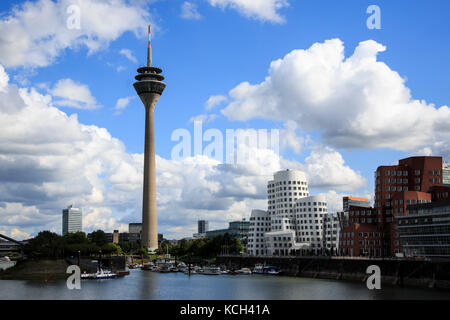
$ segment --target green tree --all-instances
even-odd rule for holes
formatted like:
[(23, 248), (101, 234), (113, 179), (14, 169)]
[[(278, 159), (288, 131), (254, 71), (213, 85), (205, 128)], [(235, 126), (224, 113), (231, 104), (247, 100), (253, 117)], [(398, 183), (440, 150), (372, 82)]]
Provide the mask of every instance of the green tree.
[(101, 247), (105, 246), (108, 242), (108, 240), (107, 236), (104, 231), (100, 230), (98, 230), (93, 232), (92, 233), (92, 237), (91, 241), (97, 245), (97, 246)]
[(48, 231), (42, 231), (34, 238), (29, 241), (24, 247), (24, 253), (30, 256), (52, 257), (53, 258), (65, 256), (64, 255), (65, 244), (63, 238), (55, 233)]
[(73, 233), (67, 233), (67, 234), (63, 236), (63, 238), (66, 244), (85, 244), (89, 243), (89, 240), (84, 232), (77, 232)]
[(102, 253), (107, 254), (122, 254), (122, 250), (120, 246), (114, 243), (108, 243), (101, 248), (102, 252)]

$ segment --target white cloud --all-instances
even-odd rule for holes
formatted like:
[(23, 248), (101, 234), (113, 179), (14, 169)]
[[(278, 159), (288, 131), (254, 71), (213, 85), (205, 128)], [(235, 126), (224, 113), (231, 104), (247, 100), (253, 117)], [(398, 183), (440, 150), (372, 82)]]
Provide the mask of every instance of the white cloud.
[(87, 110), (97, 109), (101, 107), (100, 105), (97, 105), (97, 101), (92, 95), (87, 85), (82, 84), (74, 82), (72, 79), (60, 79), (50, 91), (52, 95), (58, 98), (55, 102), (58, 106), (69, 107), (80, 109), (89, 109)]
[(128, 106), (131, 100), (135, 98), (134, 96), (129, 96), (131, 97), (119, 98), (117, 101), (115, 107), (115, 115), (120, 114), (123, 110), (124, 109)]
[(186, 1), (182, 4), (181, 8), (181, 12), (180, 16), (184, 19), (193, 20), (198, 20), (202, 18), (202, 16), (198, 11), (197, 5), (191, 2)]
[(219, 116), (216, 114), (199, 114), (201, 115), (194, 116), (189, 119), (189, 123), (192, 123), (196, 121), (200, 121), (203, 123), (208, 123), (216, 119)]
[(9, 76), (8, 75), (5, 71), (3, 66), (0, 63), (0, 92), (5, 92), (8, 85), (9, 80)]
[(210, 97), (205, 104), (205, 109), (208, 110), (208, 111), (221, 104), (228, 101), (228, 99), (226, 96), (220, 95), (216, 95)]
[(42, 0), (32, 2), (28, 1), (13, 8), (11, 12), (2, 16), (0, 22), (0, 62), (7, 67), (27, 66), (36, 67), (49, 66), (66, 48), (75, 49), (81, 47), (86, 47), (90, 54), (107, 47), (111, 41), (118, 39), (123, 33), (130, 31), (138, 35), (144, 35), (150, 14), (145, 10), (144, 3), (135, 1), (130, 4), (123, 0), (85, 0), (74, 3), (80, 8), (80, 18), (81, 24), (79, 29), (68, 28), (68, 20), (72, 14), (67, 14), (67, 10), (74, 2), (70, 0), (60, 0), (54, 1)]
[(132, 51), (128, 49), (124, 49), (126, 48), (122, 49), (121, 49), (119, 53), (124, 56), (129, 60), (135, 63), (137, 63), (137, 60), (135, 56), (134, 56)]
[(284, 7), (289, 7), (289, 2), (286, 0), (207, 0), (212, 6), (217, 7), (224, 9), (228, 7), (236, 10), (243, 15), (250, 18), (254, 18), (262, 21), (266, 21), (274, 23), (284, 23), (286, 19), (277, 12)]
[(349, 58), (345, 58), (343, 44), (338, 38), (320, 43), (316, 43), (307, 50), (294, 50), (281, 59), (271, 62), (269, 74), (263, 82), (253, 85), (247, 82), (243, 82), (229, 92), (232, 102), (221, 112), (230, 119), (244, 121), (254, 118), (262, 118), (282, 121), (295, 120), (302, 131), (312, 130), (321, 132), (323, 141), (328, 144), (338, 148), (359, 148), (363, 149), (382, 148), (390, 148), (398, 150), (413, 150), (432, 145), (433, 150), (450, 150), (448, 142), (450, 137), (450, 110), (446, 105), (438, 108), (423, 101), (413, 100), (403, 78), (384, 63), (377, 60), (377, 54), (387, 49), (373, 40), (361, 42)]
[[(20, 89), (9, 83), (6, 92), (0, 92), (0, 182), (0, 225), (9, 235), (15, 230), (32, 235), (41, 230), (61, 231), (61, 210), (69, 204), (82, 208), (84, 231), (90, 232), (96, 229), (111, 231), (115, 229), (126, 230), (126, 224), (141, 220), (143, 154), (128, 154), (123, 143), (110, 135), (106, 129), (80, 123), (76, 114), (69, 116), (54, 106), (54, 97), (49, 94), (44, 95), (33, 89)], [(201, 155), (177, 161), (156, 157), (157, 168), (159, 231), (169, 238), (178, 238), (188, 236), (194, 231), (197, 217), (208, 219), (218, 227), (225, 227), (229, 221), (249, 217), (251, 210), (255, 208), (265, 209), (267, 205), (266, 186), (275, 171), (286, 168), (308, 169), (312, 188), (326, 186), (347, 189), (346, 183), (357, 187), (358, 174), (353, 172), (333, 150), (319, 151), (319, 156), (312, 155), (304, 165), (281, 158), (272, 150), (239, 145), (239, 149), (245, 149), (252, 157), (245, 163), (238, 165), (222, 164), (213, 159)], [(337, 170), (343, 172), (342, 176), (335, 176), (326, 170)]]
[(367, 180), (348, 166), (346, 166), (341, 154), (329, 147), (318, 145), (313, 147), (311, 153), (305, 160), (305, 164), (300, 167), (308, 174), (309, 183), (314, 187), (321, 189), (330, 189), (346, 191), (357, 190), (367, 186)]

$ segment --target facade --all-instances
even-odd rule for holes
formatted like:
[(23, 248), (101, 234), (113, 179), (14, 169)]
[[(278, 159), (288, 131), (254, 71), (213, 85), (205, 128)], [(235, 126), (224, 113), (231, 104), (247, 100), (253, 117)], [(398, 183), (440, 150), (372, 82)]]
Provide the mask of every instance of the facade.
[(339, 217), (341, 226), (340, 245), (339, 253), (343, 255), (356, 256), (387, 257), (403, 255), (404, 249), (402, 243), (401, 233), (398, 227), (397, 220), (402, 219), (409, 214), (407, 209), (408, 205), (422, 205), (437, 201), (446, 201), (450, 189), (442, 185), (444, 178), (444, 168), (442, 164), (442, 157), (412, 157), (399, 160), (398, 165), (384, 166), (378, 167), (375, 173), (375, 187), (374, 208), (367, 208), (349, 205), (349, 211), (340, 213)]
[(415, 204), (411, 204), (407, 206), (408, 214), (397, 218), (397, 227), (403, 247), (405, 256), (449, 257), (450, 257), (450, 201), (444, 202), (423, 203)]
[(338, 245), (338, 223), (337, 216), (328, 214), (326, 198), (322, 195), (310, 196), (307, 179), (305, 173), (295, 170), (284, 170), (274, 173), (274, 179), (268, 182), (268, 211), (253, 210), (250, 219), (249, 245), (246, 253), (250, 255), (275, 255), (279, 256), (298, 255), (308, 252), (317, 254), (324, 253), (327, 249), (335, 251)]
[(450, 186), (450, 164), (446, 163), (443, 164), (442, 172), (443, 180), (443, 184), (447, 186)]
[(371, 207), (371, 205), (368, 199), (366, 198), (361, 198), (357, 197), (347, 196), (348, 197), (343, 197), (343, 211), (346, 212), (349, 210), (350, 206), (369, 207)]
[(249, 229), (250, 222), (245, 220), (239, 221), (234, 221), (229, 223), (229, 228), (225, 229), (214, 230), (208, 231), (206, 233), (206, 237), (211, 238), (218, 235), (222, 235), (228, 234), (231, 238), (235, 238), (239, 239), (242, 245), (245, 246), (247, 245)]
[(394, 236), (399, 234), (395, 229), (395, 208), (393, 208), (393, 200), (403, 200), (403, 212), (396, 212), (399, 216), (404, 215), (406, 198), (409, 194), (397, 195), (403, 191), (412, 191), (417, 192), (415, 200), (427, 200), (423, 193), (429, 193), (432, 186), (442, 186), (442, 157), (427, 157), (412, 157), (400, 160), (397, 166), (382, 166), (378, 167), (375, 173), (375, 203), (374, 207), (377, 212), (377, 222), (381, 224), (387, 236), (384, 238), (383, 249), (383, 256), (393, 256), (402, 251), (398, 237)]
[(270, 231), (270, 216), (267, 211), (259, 210), (252, 210), (249, 227), (248, 242), (247, 249), (247, 253), (251, 255), (263, 255), (267, 254), (265, 247), (264, 234)]
[(142, 223), (129, 223), (128, 228), (128, 232), (131, 233), (142, 233)]
[(351, 256), (382, 257), (382, 244), (385, 237), (385, 233), (382, 226), (377, 221), (377, 213), (375, 209), (371, 208), (355, 206), (350, 206), (349, 211), (338, 213), (339, 222), (341, 228), (339, 236), (339, 255), (346, 256)]
[(328, 213), (323, 216), (322, 239), (322, 246), (325, 250), (327, 254), (334, 255), (339, 251), (339, 246), (340, 228), (338, 216), (336, 213)]
[(201, 234), (206, 234), (207, 231), (209, 231), (209, 222), (205, 220), (199, 220), (198, 223), (198, 233)]
[(119, 242), (119, 230), (114, 230), (114, 231), (112, 235), (112, 243), (118, 244)]
[(72, 233), (82, 231), (82, 213), (81, 209), (77, 208), (73, 208), (72, 204), (67, 208), (62, 210), (62, 234), (65, 235), (68, 233)]

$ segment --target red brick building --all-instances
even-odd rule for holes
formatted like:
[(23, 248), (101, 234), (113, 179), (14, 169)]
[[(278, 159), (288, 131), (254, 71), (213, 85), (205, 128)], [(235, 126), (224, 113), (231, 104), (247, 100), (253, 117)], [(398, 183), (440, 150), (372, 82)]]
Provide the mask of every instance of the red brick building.
[[(401, 242), (395, 226), (395, 217), (406, 215), (406, 205), (432, 202), (436, 199), (449, 200), (450, 187), (442, 187), (442, 157), (410, 157), (399, 161), (398, 165), (384, 166), (378, 167), (375, 173), (375, 187), (374, 208), (371, 208), (371, 214), (368, 220), (367, 215), (367, 208), (355, 207), (350, 207), (349, 212), (340, 214), (341, 222), (341, 238), (340, 246), (342, 254), (357, 256), (363, 255), (388, 257), (402, 252)], [(364, 208), (365, 217), (360, 215)], [(370, 235), (377, 235), (378, 233), (383, 234), (378, 237)]]
[(380, 257), (382, 254), (382, 245), (385, 234), (380, 224), (376, 222), (376, 211), (372, 208), (354, 206), (350, 206), (349, 211), (345, 212), (339, 213), (339, 219), (341, 227), (339, 242), (339, 251), (340, 255), (349, 256), (361, 256)]

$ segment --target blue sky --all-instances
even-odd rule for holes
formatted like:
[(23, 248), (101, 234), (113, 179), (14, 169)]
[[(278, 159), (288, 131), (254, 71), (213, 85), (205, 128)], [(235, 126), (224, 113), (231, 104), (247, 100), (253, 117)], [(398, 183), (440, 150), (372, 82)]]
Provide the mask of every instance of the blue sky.
[[(119, 139), (125, 147), (124, 154), (142, 154), (144, 142), (144, 109), (132, 86), (137, 67), (146, 61), (146, 42), (144, 22), (151, 21), (154, 26), (152, 40), (154, 65), (161, 67), (168, 86), (156, 108), (157, 155), (168, 160), (175, 143), (170, 140), (172, 132), (179, 127), (193, 131), (192, 117), (206, 113), (219, 115), (212, 121), (204, 124), (204, 128), (216, 128), (224, 132), (228, 129), (273, 128), (283, 129), (288, 118), (281, 114), (272, 118), (266, 112), (248, 114), (240, 120), (220, 112), (235, 100), (240, 111), (245, 109), (245, 101), (230, 97), (229, 92), (243, 82), (248, 82), (252, 85), (263, 83), (268, 74), (270, 63), (297, 49), (307, 50), (314, 44), (337, 38), (343, 42), (346, 58), (351, 57), (361, 41), (372, 40), (387, 47), (384, 52), (379, 52), (377, 59), (406, 80), (404, 86), (410, 89), (412, 100), (424, 100), (437, 108), (448, 105), (450, 99), (449, 80), (450, 69), (449, 52), (450, 25), (447, 18), (450, 7), (449, 1), (337, 1), (267, 0), (268, 3), (290, 4), (270, 13), (284, 18), (280, 23), (264, 16), (266, 12), (245, 8), (245, 0), (218, 1), (223, 7), (211, 5), (211, 0), (189, 0), (201, 17), (197, 19), (188, 19), (181, 16), (183, 1), (174, 0), (162, 1), (119, 1), (123, 5), (145, 13), (135, 25), (118, 29), (118, 37), (109, 37), (102, 31), (90, 30), (100, 41), (99, 49), (90, 53), (87, 44), (74, 44), (79, 38), (68, 35), (63, 39), (70, 44), (65, 44), (43, 65), (25, 61), (12, 63), (13, 49), (3, 50), (6, 30), (0, 30), (0, 61), (9, 77), (9, 84), (24, 88), (35, 88), (41, 94), (53, 95), (53, 106), (69, 115), (76, 114), (79, 123), (106, 129), (112, 137)], [(313, 192), (327, 192), (334, 189), (337, 193), (364, 195), (372, 193), (374, 171), (378, 165), (389, 164), (407, 156), (426, 153), (443, 156), (448, 160), (446, 137), (421, 144), (399, 140), (398, 148), (363, 142), (352, 144), (333, 143), (323, 137), (326, 128), (319, 120), (305, 117), (313, 126), (296, 119), (299, 140), (309, 135), (312, 141), (297, 152), (289, 148), (283, 149), (282, 158), (303, 165), (316, 147), (329, 148), (341, 155), (345, 166), (367, 181), (365, 185), (356, 183), (354, 187), (344, 188), (317, 182)], [(175, 209), (166, 206), (160, 210), (161, 231), (173, 237), (188, 236), (195, 227), (195, 216), (210, 219), (213, 227), (223, 227), (229, 219), (245, 215), (243, 209), (200, 210), (198, 214), (182, 215), (181, 224), (189, 224), (188, 231), (180, 231), (175, 212), (183, 210), (181, 205)], [(70, 79), (77, 84), (87, 86), (91, 95), (102, 108), (86, 110), (57, 105), (54, 90), (60, 79)], [(100, 202), (84, 204), (94, 216), (107, 207), (115, 222), (104, 227), (123, 226), (129, 219), (139, 219), (139, 204), (110, 207)], [(58, 206), (22, 201), (23, 197), (12, 193), (9, 198), (0, 199), (4, 203), (21, 203), (27, 207), (35, 207), (38, 212), (47, 216), (45, 226), (59, 231)], [(366, 26), (367, 6), (377, 4), (381, 10), (382, 30), (369, 30)], [(23, 1), (2, 1), (0, 5), (0, 20), (5, 21), (16, 14), (11, 11), (15, 5), (20, 13), (28, 10)], [(37, 224), (26, 226), (5, 218), (2, 229), (10, 234), (17, 229), (31, 235), (42, 226)], [(205, 111), (205, 102), (214, 95), (225, 95), (229, 100), (209, 111)], [(118, 99), (132, 97), (127, 105), (118, 115), (114, 109)], [(436, 116), (428, 128), (433, 132), (439, 119), (448, 124), (445, 112), (444, 117)], [(128, 49), (137, 58), (137, 63), (120, 54), (121, 49)], [(52, 1), (62, 8), (79, 1)], [(67, 199), (84, 203), (76, 196), (70, 195)], [(139, 201), (139, 188), (135, 187), (133, 195)], [(303, 113), (302, 100), (298, 104), (298, 113)], [(170, 212), (170, 219), (164, 220), (164, 211)], [(39, 35), (34, 38), (35, 43), (46, 36)], [(26, 21), (18, 19), (17, 29)], [(101, 178), (109, 175), (104, 172), (96, 175)], [(83, 15), (81, 11), (81, 32), (83, 32)], [(46, 1), (31, 1), (37, 6)], [(41, 22), (44, 27), (48, 20), (43, 17)], [(350, 114), (357, 111), (349, 108), (345, 111)], [(390, 133), (392, 141), (396, 139), (395, 133)], [(342, 132), (343, 128), (336, 128), (333, 132)], [(102, 225), (91, 224), (92, 229)], [(277, 107), (284, 108), (281, 101)]]

